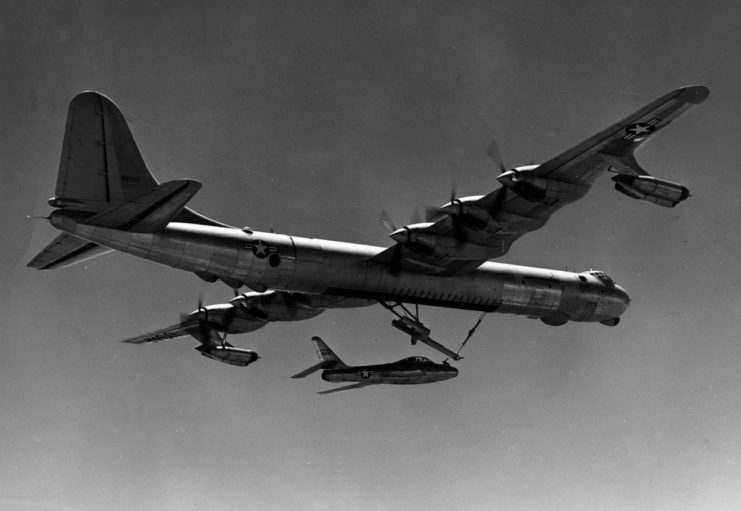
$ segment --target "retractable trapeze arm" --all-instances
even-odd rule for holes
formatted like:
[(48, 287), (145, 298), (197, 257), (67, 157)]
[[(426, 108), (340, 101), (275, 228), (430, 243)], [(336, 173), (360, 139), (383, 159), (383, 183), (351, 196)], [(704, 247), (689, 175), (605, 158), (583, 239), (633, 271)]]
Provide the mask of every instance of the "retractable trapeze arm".
[[(402, 304), (398, 303), (392, 304), (381, 301), (381, 305), (396, 315), (398, 319), (392, 320), (391, 325), (410, 336), (412, 345), (416, 345), (417, 342), (421, 342), (442, 353), (455, 360), (461, 360), (463, 357), (436, 341), (430, 338), (430, 329), (424, 326), (418, 318), (418, 307), (414, 315)], [(398, 305), (406, 314), (402, 314), (395, 310)]]

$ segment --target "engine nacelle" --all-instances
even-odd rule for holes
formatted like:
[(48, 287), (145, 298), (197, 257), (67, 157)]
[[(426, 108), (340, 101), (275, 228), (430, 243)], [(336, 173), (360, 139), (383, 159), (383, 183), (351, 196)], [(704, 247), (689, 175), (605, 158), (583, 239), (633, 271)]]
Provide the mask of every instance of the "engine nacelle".
[(409, 225), (396, 230), (389, 235), (393, 240), (407, 247), (416, 252), (426, 255), (430, 255), (434, 253), (438, 240), (437, 236), (425, 233), (424, 230), (432, 225), (432, 223), (419, 223)]
[(391, 238), (414, 252), (424, 256), (453, 257), (459, 259), (480, 259), (485, 260), (490, 258), (490, 247), (484, 246), (471, 242), (464, 242), (447, 235), (442, 236), (425, 232), (432, 223), (421, 223), (406, 226), (395, 231), (390, 234)]
[(504, 172), (497, 177), (497, 180), (503, 185), (522, 197), (532, 202), (541, 203), (545, 201), (546, 197), (547, 183), (545, 179), (535, 176), (534, 171), (540, 165), (529, 165), (515, 168)]
[(680, 184), (659, 179), (652, 176), (644, 175), (638, 175), (618, 174), (611, 179), (615, 182), (615, 189), (628, 196), (635, 199), (644, 200), (666, 207), (673, 207), (690, 196), (689, 189)]
[(541, 165), (528, 165), (514, 168), (499, 175), (497, 179), (502, 185), (520, 196), (534, 203), (545, 205), (552, 205), (559, 202), (563, 203), (572, 202), (584, 196), (589, 190), (589, 184), (575, 183), (537, 176), (537, 170)]
[(257, 353), (253, 351), (238, 348), (231, 346), (224, 346), (220, 345), (210, 346), (203, 345), (196, 348), (204, 356), (213, 360), (235, 366), (244, 367), (256, 361), (259, 357)]
[(471, 196), (454, 199), (440, 208), (440, 212), (446, 215), (457, 218), (467, 228), (476, 231), (485, 231), (494, 232), (500, 228), (487, 209), (474, 205), (484, 196)]

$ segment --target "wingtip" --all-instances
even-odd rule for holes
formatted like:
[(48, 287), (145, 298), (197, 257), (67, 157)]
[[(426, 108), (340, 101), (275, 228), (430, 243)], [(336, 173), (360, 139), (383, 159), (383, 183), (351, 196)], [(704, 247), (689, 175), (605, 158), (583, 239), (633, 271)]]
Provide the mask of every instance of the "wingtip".
[(710, 92), (708, 88), (704, 86), (696, 85), (698, 86), (689, 86), (681, 88), (679, 98), (680, 99), (689, 103), (696, 104), (702, 103), (704, 101), (709, 97)]

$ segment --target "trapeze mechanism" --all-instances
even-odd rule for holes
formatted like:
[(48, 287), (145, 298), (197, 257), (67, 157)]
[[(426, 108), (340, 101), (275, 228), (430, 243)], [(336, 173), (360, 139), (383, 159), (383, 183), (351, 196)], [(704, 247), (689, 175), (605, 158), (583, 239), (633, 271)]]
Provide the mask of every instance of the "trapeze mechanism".
[[(423, 343), (455, 360), (459, 360), (463, 358), (462, 356), (434, 340), (430, 336), (431, 330), (423, 325), (419, 318), (418, 305), (415, 305), (415, 314), (408, 310), (403, 304), (396, 302), (396, 303), (380, 301), (380, 304), (397, 316), (397, 319), (392, 320), (391, 325), (407, 334), (411, 337), (411, 344), (416, 345), (418, 341)], [(398, 306), (404, 312), (402, 313), (396, 310)]]

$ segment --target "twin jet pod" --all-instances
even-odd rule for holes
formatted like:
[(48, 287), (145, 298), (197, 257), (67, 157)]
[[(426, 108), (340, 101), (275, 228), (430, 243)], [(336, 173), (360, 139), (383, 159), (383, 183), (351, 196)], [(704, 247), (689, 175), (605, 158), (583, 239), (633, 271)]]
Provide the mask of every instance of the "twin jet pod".
[(202, 184), (187, 178), (158, 183), (149, 171), (120, 110), (107, 97), (95, 92), (81, 92), (70, 104), (54, 197), (48, 201), (55, 210), (48, 216), (52, 226), (62, 232), (28, 264), (40, 270), (63, 268), (114, 250), (192, 273), (209, 282), (221, 281), (233, 289), (250, 288), (228, 303), (200, 306), (177, 324), (127, 340), (138, 345), (189, 336), (199, 340), (198, 350), (206, 357), (232, 365), (245, 366), (258, 359), (256, 353), (227, 344), (225, 335), (250, 332), (274, 321), (291, 321), (311, 318), (329, 309), (345, 309), (382, 303), (387, 309), (407, 311), (394, 324), (417, 339), (447, 354), (451, 352), (429, 338), (429, 330), (403, 304), (521, 315), (554, 327), (569, 322), (595, 322), (615, 327), (631, 302), (626, 291), (603, 271), (570, 272), (495, 262), (524, 234), (541, 228), (558, 209), (584, 197), (599, 176), (610, 172), (616, 190), (629, 197), (670, 208), (690, 197), (686, 186), (651, 176), (637, 161), (633, 152), (683, 113), (709, 96), (708, 88), (693, 85), (674, 90), (544, 163), (508, 169), (499, 163), (498, 187), (485, 195), (455, 197), (430, 214), (429, 221), (392, 229), (393, 246), (383, 247), (294, 236), (231, 226), (211, 219), (186, 207)]

